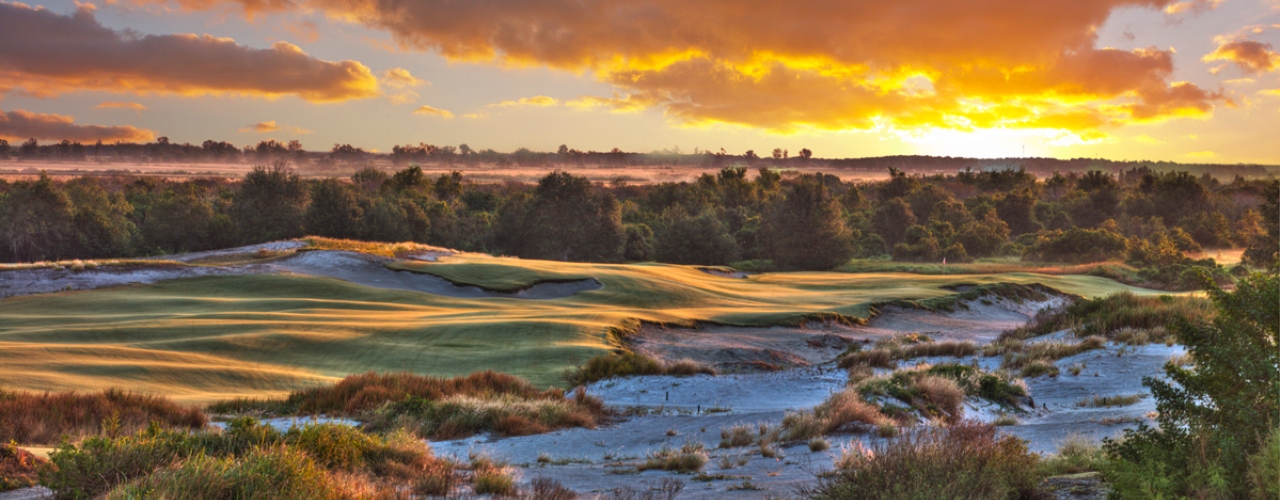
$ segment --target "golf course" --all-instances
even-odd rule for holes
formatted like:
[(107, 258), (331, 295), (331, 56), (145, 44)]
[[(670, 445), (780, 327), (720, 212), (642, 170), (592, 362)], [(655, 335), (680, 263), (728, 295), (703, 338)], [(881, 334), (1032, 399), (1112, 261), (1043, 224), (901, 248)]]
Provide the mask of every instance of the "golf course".
[[(691, 327), (703, 324), (751, 327), (800, 324), (810, 320), (857, 322), (870, 316), (875, 305), (892, 301), (935, 299), (957, 294), (957, 287), (1001, 283), (1040, 284), (1071, 295), (1098, 297), (1126, 290), (1139, 294), (1157, 293), (1092, 276), (1021, 273), (945, 274), (802, 272), (726, 277), (697, 267), (663, 264), (602, 264), (558, 262), (455, 253), (431, 261), (363, 254), (325, 267), (325, 254), (356, 255), (306, 243), (265, 263), (254, 264), (253, 247), (240, 250), (245, 265), (219, 266), (225, 274), (0, 299), (0, 364), (6, 366), (5, 389), (35, 391), (98, 390), (116, 386), (197, 403), (239, 396), (270, 396), (333, 381), (353, 373), (402, 371), (450, 377), (487, 369), (521, 376), (540, 386), (564, 386), (564, 371), (619, 346), (619, 337), (643, 322)], [(543, 283), (595, 280), (602, 286), (556, 299), (526, 299), (514, 294), (466, 298), (359, 284), (351, 281), (289, 271), (290, 262), (304, 258), (321, 263), (305, 268), (313, 272), (359, 263), (355, 271), (393, 274), (404, 279), (447, 280), (453, 284), (509, 293)], [(78, 273), (111, 273), (109, 265)]]

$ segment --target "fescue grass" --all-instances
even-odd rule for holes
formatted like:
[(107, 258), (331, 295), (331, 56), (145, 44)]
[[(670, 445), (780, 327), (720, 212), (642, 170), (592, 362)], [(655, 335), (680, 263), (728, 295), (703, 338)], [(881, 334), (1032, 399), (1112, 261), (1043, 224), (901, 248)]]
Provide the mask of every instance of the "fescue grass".
[(1039, 462), (1040, 473), (1045, 476), (1052, 476), (1082, 473), (1101, 470), (1106, 458), (1101, 446), (1087, 438), (1077, 434), (1067, 436), (1059, 445), (1056, 452), (1045, 457)]
[(816, 437), (809, 440), (808, 447), (811, 452), (819, 452), (828, 450), (831, 447), (830, 442), (823, 438), (819, 437)]
[(280, 498), (348, 498), (369, 497), (369, 491), (384, 490), (453, 471), (433, 455), (425, 443), (406, 435), (376, 436), (345, 426), (328, 424), (310, 425), (283, 433), (247, 418), (231, 422), (227, 430), (220, 433), (192, 433), (164, 430), (154, 426), (138, 434), (117, 438), (89, 438), (78, 444), (65, 444), (49, 456), (54, 466), (41, 471), (41, 482), (61, 497), (86, 498), (105, 494), (115, 498), (130, 498), (149, 490), (164, 492), (163, 498), (260, 498), (252, 495), (275, 495)]
[(664, 363), (644, 354), (628, 351), (620, 353), (610, 353), (592, 358), (583, 365), (567, 371), (564, 376), (566, 381), (573, 386), (581, 385), (616, 377), (651, 375), (691, 376), (700, 374), (717, 375), (716, 369), (690, 360), (680, 360), (670, 363)]
[(839, 357), (838, 364), (841, 368), (850, 369), (860, 366), (891, 369), (897, 368), (897, 361), (925, 357), (964, 357), (971, 356), (979, 352), (977, 346), (971, 341), (958, 341), (935, 342), (927, 336), (916, 333), (891, 336), (876, 343), (872, 350), (851, 350)]
[(12, 443), (0, 444), (0, 492), (35, 486), (38, 480), (37, 473), (46, 461), (35, 456), (31, 453), (18, 447)]
[(0, 443), (15, 442), (26, 444), (57, 444), (63, 439), (78, 440), (87, 437), (104, 435), (110, 437), (135, 433), (155, 423), (165, 428), (196, 430), (203, 428), (208, 422), (207, 417), (197, 408), (180, 405), (163, 397), (126, 392), (119, 389), (111, 389), (97, 393), (58, 393), (0, 392)]
[(886, 500), (940, 498), (957, 499), (998, 499), (1037, 498), (1038, 475), (1034, 474), (1039, 457), (1029, 451), (1023, 441), (1013, 436), (998, 436), (994, 427), (970, 422), (962, 422), (945, 428), (926, 428), (903, 434), (899, 437), (868, 449), (859, 447), (847, 450), (837, 461), (837, 470), (811, 491), (806, 492), (811, 498), (826, 499), (857, 498), (875, 500)]
[[(906, 403), (926, 416), (954, 422), (962, 418), (964, 397), (979, 397), (1001, 405), (1016, 408), (1027, 394), (1025, 384), (1020, 380), (1012, 378), (1004, 372), (990, 373), (973, 366), (950, 363), (935, 365), (921, 365), (908, 369), (901, 369), (889, 374), (868, 378), (857, 384), (856, 391), (865, 397), (890, 397)], [(888, 407), (883, 407), (880, 412), (884, 413)]]
[(1211, 320), (1214, 313), (1209, 301), (1201, 297), (1165, 295), (1155, 296), (1142, 296), (1129, 292), (1122, 292), (1099, 298), (1077, 301), (1057, 310), (1043, 310), (1027, 325), (1002, 333), (998, 342), (1014, 339), (1019, 340), (1044, 335), (1062, 330), (1069, 330), (1079, 337), (1099, 336), (1104, 338), (1132, 344), (1162, 342), (1169, 336), (1167, 326), (1176, 321), (1185, 320), (1194, 323)]
[(66, 270), (77, 272), (96, 269), (105, 267), (114, 268), (165, 268), (188, 267), (185, 263), (170, 260), (152, 259), (115, 259), (77, 260), (45, 261), (26, 263), (0, 263), (0, 271), (29, 270), (43, 269)]
[(831, 396), (811, 411), (790, 412), (784, 416), (781, 426), (784, 431), (783, 437), (789, 441), (809, 440), (832, 433), (848, 425), (857, 423), (869, 426), (878, 426), (889, 421), (876, 406), (863, 401), (858, 392), (852, 389), (846, 389)]
[(201, 403), (237, 396), (278, 396), (299, 388), (324, 384), (348, 373), (404, 371), (450, 377), (491, 369), (521, 376), (540, 386), (563, 384), (563, 371), (621, 346), (605, 332), (638, 322), (685, 326), (707, 323), (731, 326), (797, 325), (815, 319), (855, 322), (870, 315), (873, 305), (900, 299), (920, 301), (957, 295), (954, 285), (1041, 284), (1072, 294), (1091, 296), (1132, 289), (1103, 278), (1022, 273), (959, 276), (892, 273), (853, 274), (833, 272), (774, 273), (727, 281), (686, 266), (654, 264), (592, 264), (513, 259), (460, 253), (437, 263), (403, 262), (395, 265), (443, 276), (460, 283), (507, 280), (520, 285), (539, 280), (595, 278), (604, 288), (560, 299), (456, 298), (407, 291), (366, 287), (338, 280), (297, 275), (246, 275), (201, 277), (136, 286), (0, 299), (0, 366), (7, 367), (6, 387), (16, 390), (101, 390), (115, 385)]
[(1101, 408), (1131, 406), (1147, 396), (1145, 394), (1135, 394), (1131, 395), (1095, 396), (1089, 397), (1077, 402), (1076, 406), (1084, 408)]
[(456, 251), (449, 249), (412, 242), (406, 242), (392, 243), (330, 238), (315, 236), (308, 236), (302, 239), (307, 245), (304, 250), (325, 250), (357, 252), (389, 258), (403, 258), (430, 252), (435, 252), (449, 254), (457, 253)]
[(679, 448), (675, 448), (665, 445), (658, 450), (649, 453), (644, 462), (637, 465), (637, 470), (641, 471), (652, 470), (659, 470), (688, 473), (699, 471), (705, 466), (709, 459), (704, 446), (701, 442), (686, 442)]
[(366, 429), (382, 432), (404, 429), (424, 438), (441, 439), (462, 438), (484, 430), (510, 436), (535, 434), (566, 427), (594, 427), (606, 413), (602, 402), (579, 389), (570, 399), (559, 389), (539, 390), (525, 380), (509, 375), (486, 371), (462, 377), (448, 378), (424, 376), (407, 373), (352, 375), (332, 385), (299, 390), (282, 399), (234, 400), (210, 405), (209, 410), (216, 413), (247, 413), (277, 415), (340, 415), (367, 420)]
[(512, 496), (517, 493), (514, 477), (510, 471), (503, 467), (490, 466), (475, 470), (473, 476), (473, 491), (479, 495)]

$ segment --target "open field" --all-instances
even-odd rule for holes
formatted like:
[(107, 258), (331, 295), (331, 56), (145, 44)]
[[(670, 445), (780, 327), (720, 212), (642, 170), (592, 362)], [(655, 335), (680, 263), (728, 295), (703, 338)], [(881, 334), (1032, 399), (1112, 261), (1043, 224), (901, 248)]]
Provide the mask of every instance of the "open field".
[[(279, 395), (295, 388), (328, 382), (351, 373), (405, 370), (432, 375), (459, 375), (490, 368), (525, 377), (541, 386), (559, 384), (564, 370), (617, 346), (617, 333), (634, 330), (638, 321), (678, 325), (705, 323), (752, 327), (799, 323), (814, 318), (853, 320), (869, 316), (873, 304), (899, 299), (929, 299), (956, 293), (947, 288), (959, 284), (1040, 283), (1068, 293), (1092, 297), (1127, 289), (1141, 294), (1156, 293), (1089, 276), (1006, 273), (961, 276), (894, 273), (776, 273), (740, 279), (720, 277), (686, 266), (651, 264), (614, 265), (565, 263), (463, 254), (440, 258), (440, 262), (390, 261), (392, 267), (440, 276), (457, 284), (512, 291), (545, 281), (595, 279), (604, 287), (550, 300), (497, 297), (464, 298), (363, 285), (326, 277), (269, 273), (200, 277), (88, 291), (61, 292), (0, 300), (0, 364), (6, 367), (6, 390), (92, 390), (114, 386), (169, 395), (184, 401), (209, 401), (226, 397)], [(272, 262), (287, 269), (291, 259), (317, 256), (319, 250)]]

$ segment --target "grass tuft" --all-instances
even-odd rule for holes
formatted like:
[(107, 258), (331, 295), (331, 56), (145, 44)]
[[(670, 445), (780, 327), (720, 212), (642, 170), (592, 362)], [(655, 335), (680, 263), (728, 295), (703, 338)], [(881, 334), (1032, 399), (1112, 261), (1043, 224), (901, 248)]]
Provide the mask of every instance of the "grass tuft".
[(65, 438), (75, 441), (87, 437), (105, 435), (109, 437), (131, 434), (146, 428), (154, 422), (164, 428), (185, 429), (202, 429), (208, 422), (207, 418), (198, 408), (183, 406), (163, 397), (133, 393), (117, 389), (109, 389), (98, 393), (16, 393), (0, 391), (0, 443), (13, 441), (25, 444), (55, 444)]

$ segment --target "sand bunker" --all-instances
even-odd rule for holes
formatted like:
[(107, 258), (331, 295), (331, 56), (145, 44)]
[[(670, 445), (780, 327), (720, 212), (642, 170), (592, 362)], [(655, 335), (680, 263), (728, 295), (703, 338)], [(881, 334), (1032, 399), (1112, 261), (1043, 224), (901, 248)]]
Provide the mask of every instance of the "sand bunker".
[(134, 284), (146, 284), (167, 280), (205, 276), (244, 274), (262, 272), (262, 268), (247, 266), (233, 268), (225, 267), (147, 266), (129, 265), (127, 266), (101, 266), (95, 269), (76, 271), (52, 268), (0, 271), (0, 298), (75, 290), (88, 290), (106, 287)]
[(392, 270), (385, 267), (389, 259), (349, 251), (309, 251), (269, 264), (273, 268), (300, 274), (338, 279), (366, 286), (413, 291), (458, 298), (508, 298), (542, 300), (565, 298), (581, 292), (602, 289), (603, 285), (594, 279), (569, 282), (539, 283), (518, 292), (495, 292), (472, 286), (460, 286), (442, 278), (428, 274)]

